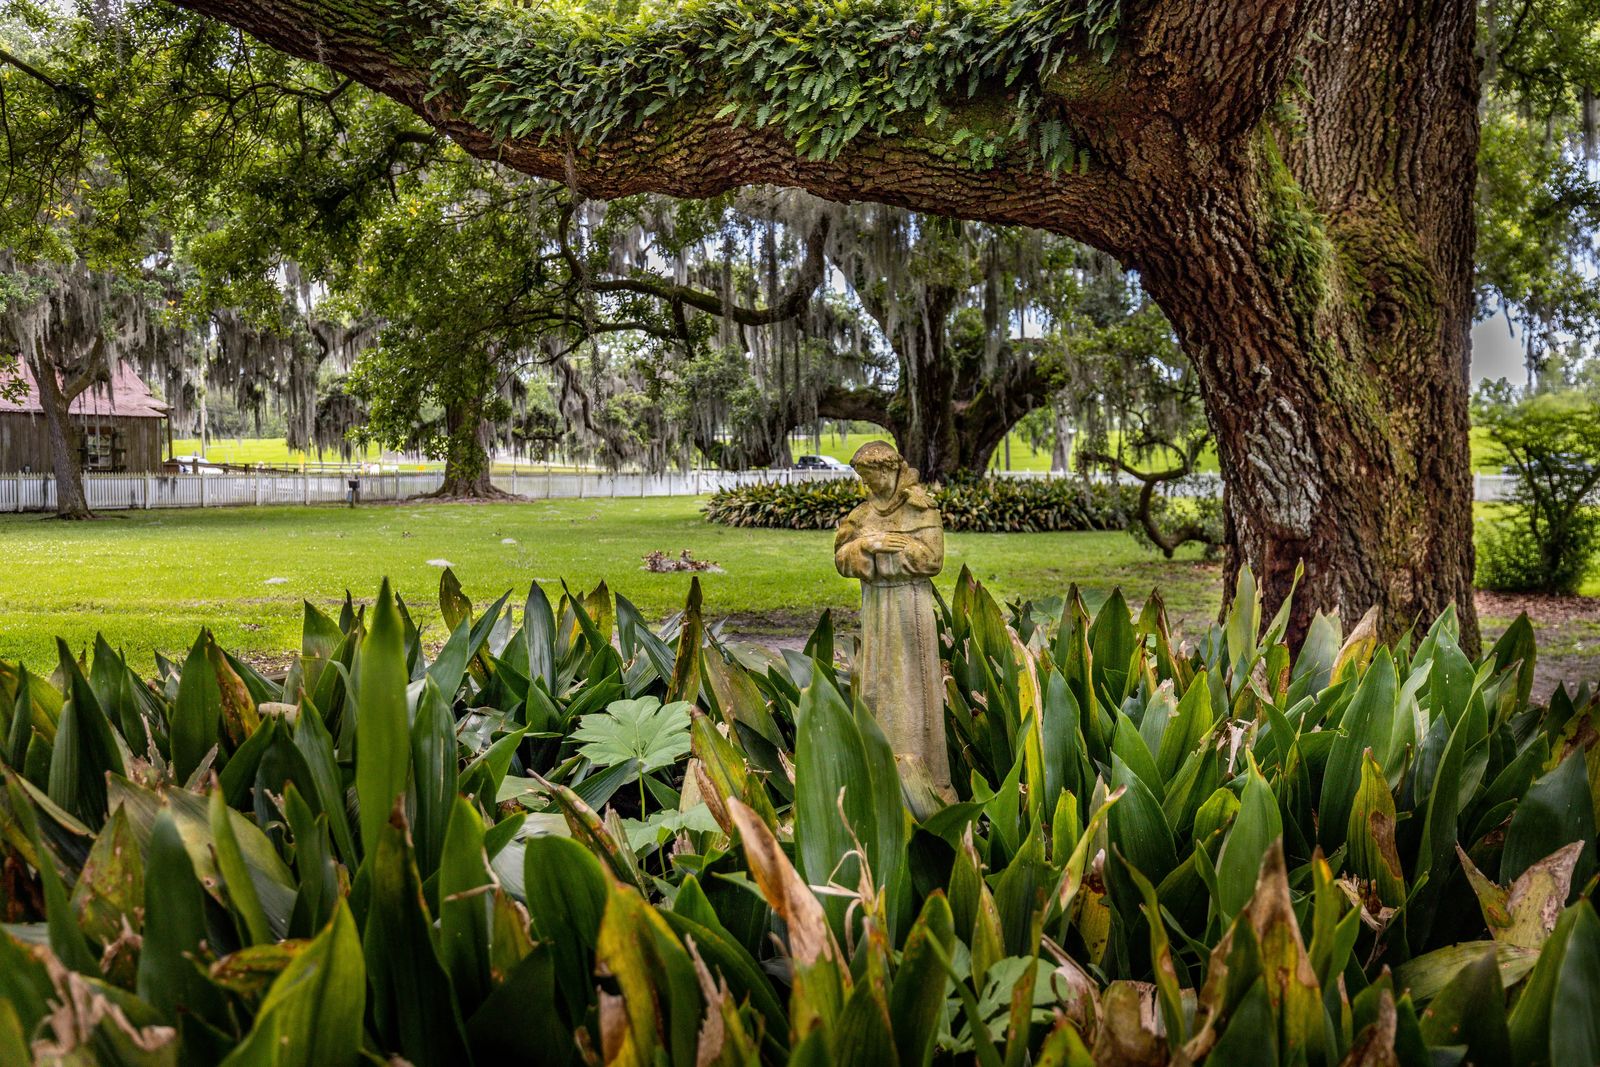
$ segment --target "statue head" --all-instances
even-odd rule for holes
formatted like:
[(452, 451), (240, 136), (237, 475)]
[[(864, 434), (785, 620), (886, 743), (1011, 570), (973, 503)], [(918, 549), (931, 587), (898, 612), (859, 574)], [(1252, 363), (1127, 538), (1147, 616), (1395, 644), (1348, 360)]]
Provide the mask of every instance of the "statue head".
[(878, 440), (867, 443), (859, 448), (852, 458), (851, 465), (859, 474), (874, 499), (888, 500), (917, 484), (917, 472), (909, 467), (894, 447), (885, 441)]

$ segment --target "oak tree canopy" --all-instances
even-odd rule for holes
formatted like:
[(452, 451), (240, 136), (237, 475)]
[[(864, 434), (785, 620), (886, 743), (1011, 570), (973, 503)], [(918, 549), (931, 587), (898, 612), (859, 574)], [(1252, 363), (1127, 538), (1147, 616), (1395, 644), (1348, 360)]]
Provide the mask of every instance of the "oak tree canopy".
[(1479, 83), (1469, 0), (1239, 0), (1033, 0), (793, 4), (724, 0), (687, 4), (523, 5), (470, 0), (182, 0), (297, 56), (321, 62), (403, 103), (472, 152), (602, 199), (646, 191), (701, 197), (753, 182), (799, 187), (834, 200), (869, 200), (975, 220), (1032, 225), (1092, 243), (1134, 270), (1173, 323), (1199, 375), (1228, 488), (1231, 565), (1251, 562), (1274, 606), (1306, 563), (1291, 632), (1303, 632), (1314, 610), (1339, 611), (1349, 622), (1375, 604), (1389, 633), (1455, 604), (1467, 643), (1475, 642), (1466, 377), (1470, 321)]

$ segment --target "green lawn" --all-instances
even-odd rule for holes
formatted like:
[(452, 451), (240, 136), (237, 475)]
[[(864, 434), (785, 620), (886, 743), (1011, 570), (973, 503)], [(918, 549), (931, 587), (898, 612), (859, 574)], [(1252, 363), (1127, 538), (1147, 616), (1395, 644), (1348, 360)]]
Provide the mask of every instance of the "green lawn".
[[(202, 625), (211, 626), (225, 646), (262, 665), (283, 665), (298, 643), (301, 598), (335, 609), (347, 588), (359, 598), (371, 598), (382, 576), (390, 576), (434, 641), (443, 640), (435, 608), (440, 559), (448, 560), (473, 600), (482, 605), (510, 588), (518, 605), (535, 578), (555, 595), (563, 578), (579, 590), (605, 579), (654, 619), (680, 608), (690, 577), (644, 572), (640, 559), (655, 549), (674, 555), (685, 548), (726, 568), (703, 576), (707, 614), (738, 635), (806, 633), (823, 608), (854, 612), (857, 585), (834, 574), (829, 533), (730, 529), (703, 522), (695, 498), (537, 501), (519, 504), (224, 509), (107, 513), (91, 523), (65, 524), (36, 515), (0, 515), (0, 557), (7, 565), (0, 589), (0, 659), (23, 659), (38, 670), (53, 669), (57, 634), (76, 650), (90, 643), (98, 629), (148, 671), (152, 649), (174, 654), (186, 648)], [(946, 593), (964, 562), (1002, 598), (1055, 596), (1077, 581), (1092, 608), (1119, 585), (1137, 606), (1151, 588), (1161, 588), (1175, 623), (1192, 635), (1206, 627), (1220, 599), (1220, 569), (1189, 556), (1169, 564), (1124, 533), (949, 534), (946, 569), (938, 584)], [(1600, 611), (1585, 607), (1556, 609), (1528, 601), (1539, 634), (1542, 693), (1560, 679), (1594, 678), (1600, 644)], [(1493, 640), (1525, 605), (1503, 597), (1482, 611), (1485, 638)], [(1583, 591), (1600, 595), (1599, 573)]]
[[(305, 461), (313, 463), (342, 463), (345, 459), (336, 451), (325, 452), (321, 455), (288, 449), (285, 438), (212, 438), (204, 454), (210, 462), (234, 465), (268, 464), (275, 466), (296, 466)], [(173, 454), (186, 456), (200, 453), (199, 439), (174, 439)], [(351, 460), (377, 459), (380, 453), (376, 448), (353, 451)]]
[[(740, 632), (803, 632), (823, 607), (852, 610), (858, 586), (833, 572), (830, 533), (730, 529), (704, 523), (695, 499), (571, 500), (499, 505), (425, 505), (350, 509), (338, 507), (191, 510), (109, 513), (91, 523), (67, 524), (33, 515), (0, 517), (0, 556), (7, 564), (0, 590), (0, 659), (24, 659), (39, 670), (52, 667), (57, 634), (79, 649), (99, 630), (147, 670), (151, 649), (172, 653), (187, 647), (202, 624), (212, 626), (224, 646), (270, 663), (298, 645), (301, 598), (334, 608), (348, 587), (358, 598), (370, 598), (386, 574), (438, 640), (436, 559), (448, 559), (470, 596), (480, 605), (510, 588), (519, 606), (531, 578), (555, 592), (561, 579), (580, 589), (605, 579), (651, 617), (663, 617), (680, 606), (690, 580), (685, 574), (652, 574), (641, 570), (641, 557), (654, 549), (673, 554), (685, 548), (724, 567), (727, 573), (703, 575), (706, 610)], [(1078, 581), (1093, 607), (1117, 584), (1136, 602), (1159, 584), (1175, 617), (1200, 627), (1218, 604), (1219, 570), (1192, 562), (1166, 563), (1122, 533), (1022, 535), (950, 534), (942, 587), (946, 592), (963, 562), (1002, 597), (1052, 595)]]

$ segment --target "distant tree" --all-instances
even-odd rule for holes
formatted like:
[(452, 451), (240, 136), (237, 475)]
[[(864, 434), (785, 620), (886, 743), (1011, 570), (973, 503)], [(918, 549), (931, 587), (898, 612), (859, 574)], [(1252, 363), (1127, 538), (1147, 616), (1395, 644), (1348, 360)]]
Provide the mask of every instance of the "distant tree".
[[(290, 368), (287, 337), (261, 320), (250, 322), (197, 295), (186, 235), (208, 228), (213, 217), (207, 197), (216, 176), (234, 172), (263, 142), (300, 123), (339, 83), (326, 71), (249, 43), (237, 34), (164, 5), (133, 5), (115, 12), (93, 4), (73, 13), (55, 4), (13, 0), (0, 16), (5, 46), (0, 48), (0, 119), (7, 152), (0, 220), (0, 349), (24, 360), (37, 381), (56, 474), (58, 510), (65, 518), (87, 516), (76, 431), (67, 416), (74, 399), (108, 380), (120, 360), (128, 360), (157, 382), (180, 420), (211, 367), (236, 384)], [(275, 289), (273, 300), (281, 312), (285, 296)]]
[(1477, 191), (1478, 239), (1476, 279), (1480, 314), (1504, 310), (1521, 329), (1530, 384), (1537, 384), (1547, 362), (1600, 341), (1600, 289), (1593, 280), (1600, 267), (1600, 174), (1594, 167), (1600, 155), (1600, 16), (1591, 0), (1487, 0), (1478, 8), (1482, 130)]
[(1571, 397), (1536, 396), (1510, 407), (1497, 408), (1486, 419), (1496, 452), (1516, 481), (1508, 513), (1487, 525), (1480, 550), (1479, 581), (1484, 587), (1500, 590), (1571, 594), (1579, 590), (1600, 547), (1600, 406)]
[(94, 269), (82, 260), (18, 265), (9, 253), (0, 252), (0, 346), (21, 360), (34, 382), (48, 440), (55, 478), (56, 510), (60, 518), (81, 519), (91, 516), (84, 489), (80, 434), (70, 412), (73, 403), (94, 389), (108, 384), (120, 361), (146, 365), (180, 362), (188, 352), (184, 336), (164, 319), (159, 293), (151, 279)]
[[(1170, 559), (1183, 544), (1198, 543), (1212, 554), (1224, 544), (1223, 509), (1215, 494), (1195, 491), (1192, 481), (1203, 455), (1213, 447), (1196, 373), (1179, 346), (1169, 321), (1132, 278), (1105, 257), (1090, 255), (1095, 268), (1082, 271), (1051, 341), (1063, 350), (1056, 384), (1062, 416), (1076, 431), (1074, 450), (1077, 469), (1131, 478), (1140, 485), (1135, 532)], [(1188, 488), (1182, 504), (1169, 504), (1168, 494)]]

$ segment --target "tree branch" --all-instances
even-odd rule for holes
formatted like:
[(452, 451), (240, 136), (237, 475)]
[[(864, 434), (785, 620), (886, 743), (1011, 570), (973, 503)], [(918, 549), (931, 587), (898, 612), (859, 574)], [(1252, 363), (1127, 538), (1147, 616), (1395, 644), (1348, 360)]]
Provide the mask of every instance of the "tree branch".
[[(745, 307), (696, 288), (671, 282), (657, 275), (637, 275), (626, 278), (586, 281), (584, 288), (597, 293), (629, 292), (653, 297), (670, 304), (678, 315), (685, 306), (716, 316), (725, 317), (743, 326), (763, 326), (793, 318), (803, 310), (823, 278), (825, 271), (824, 251), (831, 223), (828, 214), (822, 214), (806, 239), (805, 255), (792, 288), (770, 307), (763, 309)], [(587, 272), (570, 244), (570, 220), (579, 204), (571, 202), (558, 215), (557, 233), (559, 248), (574, 276), (582, 279)]]
[[(1036, 226), (1073, 236), (1125, 258), (1139, 247), (1151, 167), (1181, 176), (1167, 161), (1181, 154), (1193, 167), (1218, 155), (1210, 134), (1250, 128), (1270, 104), (1310, 0), (1258, 0), (1209, 6), (1228, 11), (1196, 19), (1196, 4), (1170, 1), (1128, 5), (1126, 39), (1103, 68), (1095, 59), (1065, 66), (1046, 86), (1050, 118), (1062, 124), (1082, 150), (1079, 166), (1050, 171), (1021, 142), (1003, 140), (991, 167), (979, 168), (939, 129), (924, 130), (912, 115), (894, 135), (857, 134), (831, 158), (814, 158), (798, 150), (778, 124), (759, 126), (720, 116), (729, 100), (719, 94), (662, 97), (667, 108), (633, 128), (618, 128), (597, 144), (576, 144), (570, 131), (537, 125), (506, 137), (466, 116), (464, 87), (435, 81), (424, 41), (440, 16), (390, 0), (179, 0), (181, 6), (221, 19), (291, 54), (326, 65), (406, 105), (474, 154), (534, 175), (566, 183), (582, 196), (612, 198), (647, 192), (703, 198), (751, 183), (798, 187), (835, 201), (869, 200), (958, 218)], [(979, 87), (975, 95), (942, 101), (949, 108), (983, 113), (985, 125), (1004, 130), (1023, 113), (1014, 93), (1000, 86)], [(1263, 67), (1237, 85), (1221, 84), (1258, 60)], [(1205, 61), (1188, 69), (1189, 56)]]

